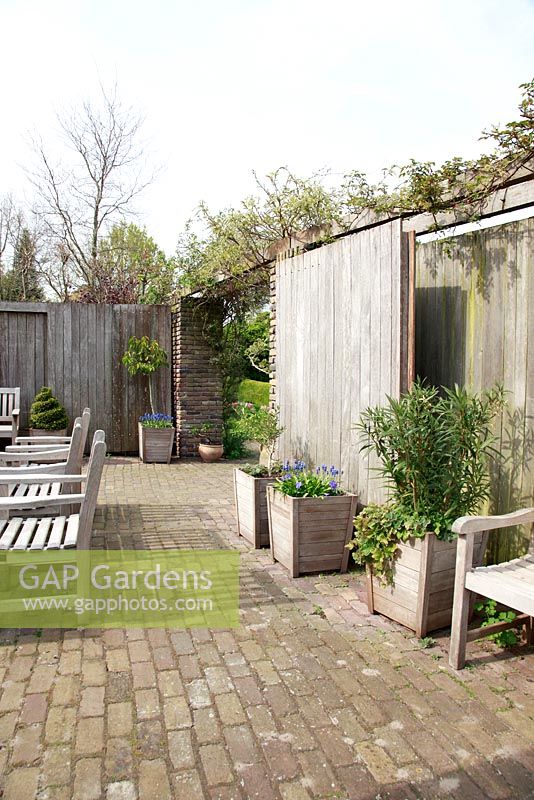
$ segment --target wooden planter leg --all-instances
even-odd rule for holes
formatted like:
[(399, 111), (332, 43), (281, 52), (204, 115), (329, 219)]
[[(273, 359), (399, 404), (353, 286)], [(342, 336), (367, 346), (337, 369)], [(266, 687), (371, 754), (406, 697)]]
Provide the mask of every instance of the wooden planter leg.
[(526, 634), (526, 641), (527, 645), (534, 646), (534, 617), (530, 617), (527, 622), (525, 626)]
[(271, 502), (269, 494), (269, 490), (267, 490), (268, 495), (267, 500), (268, 519), (269, 535), (269, 547), (271, 556), (271, 560), (273, 564), (275, 563), (274, 546), (272, 532), (272, 511)]
[(367, 600), (367, 604), (369, 613), (374, 614), (376, 613), (374, 609), (373, 577), (372, 568), (370, 565), (366, 565), (366, 578)]
[(425, 637), (428, 629), (428, 617), (430, 597), (430, 588), (432, 569), (432, 565), (435, 537), (426, 535), (422, 543), (421, 560), (416, 612), (416, 636), (419, 638)]

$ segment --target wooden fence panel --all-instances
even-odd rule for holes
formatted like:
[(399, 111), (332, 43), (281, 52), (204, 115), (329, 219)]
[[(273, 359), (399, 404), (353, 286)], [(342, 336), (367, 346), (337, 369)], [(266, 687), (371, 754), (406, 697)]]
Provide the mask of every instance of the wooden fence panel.
[[(418, 245), (417, 252), (416, 325), (417, 373), (434, 384), (452, 387), (456, 383), (477, 391), (501, 383), (507, 391), (507, 408), (496, 427), (498, 456), (492, 469), (492, 490), (491, 513), (505, 513), (521, 507), (534, 505), (534, 313), (534, 217), (447, 239)], [(490, 557), (493, 561), (516, 557), (528, 547), (529, 532), (521, 528), (491, 537)]]
[(18, 313), (11, 311), (0, 314), (0, 386), (21, 386), (21, 411), (20, 424), (25, 428), (28, 424), (28, 415), (29, 407), (37, 390), (46, 383), (47, 365), (47, 326), (45, 313)]
[[(169, 307), (120, 305), (0, 303), (0, 384), (21, 386), (21, 425), (27, 427), (29, 406), (36, 392), (42, 385), (49, 385), (64, 405), (71, 420), (87, 405), (92, 409), (90, 436), (98, 428), (105, 429), (109, 451), (121, 453), (134, 452), (138, 449), (137, 418), (149, 409), (147, 382), (143, 376), (130, 377), (120, 361), (131, 335), (156, 337), (171, 359), (171, 316)], [(155, 380), (157, 410), (171, 414), (171, 369), (161, 369)]]
[(401, 223), (397, 220), (345, 237), (325, 246), (276, 262), (276, 399), (284, 429), (278, 449), (282, 458), (300, 457), (311, 465), (329, 464), (344, 470), (344, 485), (360, 493), (360, 502), (379, 501), (386, 497), (381, 481), (372, 470), (377, 465), (360, 452), (358, 434), (352, 429), (365, 407), (383, 402), (387, 394), (397, 397), (407, 378), (401, 365), (401, 348), (407, 346), (407, 311), (400, 307), (409, 276), (408, 266), (401, 254), (409, 251), (401, 245)]

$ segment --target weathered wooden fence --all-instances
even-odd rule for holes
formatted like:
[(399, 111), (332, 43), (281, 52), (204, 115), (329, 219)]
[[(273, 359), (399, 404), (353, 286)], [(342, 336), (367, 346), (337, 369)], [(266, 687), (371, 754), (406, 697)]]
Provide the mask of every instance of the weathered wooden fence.
[[(143, 376), (130, 377), (120, 361), (131, 335), (147, 335), (158, 340), (171, 358), (171, 311), (165, 306), (67, 304), (0, 303), (0, 385), (21, 386), (21, 424), (27, 427), (29, 407), (36, 392), (43, 385), (49, 385), (66, 408), (71, 420), (87, 405), (92, 409), (91, 431), (100, 428), (106, 431), (108, 450), (118, 453), (136, 452), (138, 445), (137, 420), (140, 415), (149, 410), (147, 383)], [(160, 369), (156, 379), (156, 394), (159, 411), (171, 414), (171, 369)]]
[[(492, 513), (503, 513), (534, 504), (534, 217), (417, 246), (416, 295), (416, 372), (434, 384), (452, 387), (456, 383), (477, 391), (501, 383), (507, 391), (507, 408), (496, 427), (498, 453), (492, 469)], [(503, 558), (512, 557), (525, 550), (528, 544), (528, 531), (519, 528), (492, 539), (493, 556)]]
[[(463, 233), (416, 246), (417, 265), (404, 238), (403, 228), (422, 235), (432, 222), (422, 216), (362, 228), (332, 242), (292, 257), (278, 256), (272, 283), (273, 319), (273, 400), (279, 407), (283, 431), (278, 452), (282, 458), (301, 457), (313, 465), (325, 462), (343, 468), (346, 486), (358, 492), (362, 503), (384, 500), (385, 492), (373, 468), (377, 465), (358, 450), (358, 436), (353, 427), (365, 406), (382, 403), (387, 394), (396, 397), (413, 373), (436, 385), (465, 385), (474, 392), (501, 383), (507, 391), (507, 408), (496, 426), (496, 457), (491, 471), (492, 491), (490, 511), (501, 514), (534, 503), (534, 218), (512, 222), (471, 233)], [(521, 528), (491, 539), (489, 560), (504, 560), (526, 551), (532, 532)], [(534, 202), (534, 180), (521, 188), (520, 203)], [(415, 368), (412, 373), (406, 358), (411, 345), (415, 351)]]
[(344, 469), (344, 484), (358, 492), (362, 503), (384, 499), (383, 488), (370, 469), (368, 456), (360, 452), (357, 432), (352, 428), (364, 408), (384, 401), (387, 394), (397, 398), (407, 384), (409, 376), (409, 244), (401, 230), (401, 222), (396, 220), (359, 232), (305, 253), (277, 260), (274, 302), (276, 310), (275, 358), (276, 366), (275, 401), (279, 407), (281, 423), (285, 429), (280, 441), (279, 454), (281, 458), (299, 457), (314, 465), (325, 463)]

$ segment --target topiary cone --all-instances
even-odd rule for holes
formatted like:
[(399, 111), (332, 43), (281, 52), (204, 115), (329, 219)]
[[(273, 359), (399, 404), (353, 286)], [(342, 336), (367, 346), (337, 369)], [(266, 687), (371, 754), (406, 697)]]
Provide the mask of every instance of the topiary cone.
[(54, 396), (49, 387), (44, 387), (37, 393), (30, 409), (30, 428), (33, 430), (54, 431), (62, 431), (67, 428), (69, 421), (65, 408), (61, 404)]

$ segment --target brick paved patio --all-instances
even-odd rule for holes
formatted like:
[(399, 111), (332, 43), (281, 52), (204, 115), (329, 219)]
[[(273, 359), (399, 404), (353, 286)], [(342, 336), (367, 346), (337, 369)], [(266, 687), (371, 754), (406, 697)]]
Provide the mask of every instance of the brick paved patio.
[(95, 526), (95, 547), (238, 547), (242, 552), (242, 626), (235, 631), (112, 630), (27, 632), (3, 631), (0, 636), (0, 754), (3, 800), (98, 800), (192, 800), (344, 798), (363, 800), (457, 798), (526, 798), (534, 796), (534, 657), (524, 649), (507, 655), (489, 645), (470, 650), (472, 668), (455, 675), (447, 666), (445, 638), (426, 651), (408, 631), (366, 612), (361, 574), (289, 579), (283, 569), (271, 564), (267, 553), (248, 552), (235, 536), (230, 464), (182, 463), (170, 466), (143, 465), (124, 459), (108, 463)]

